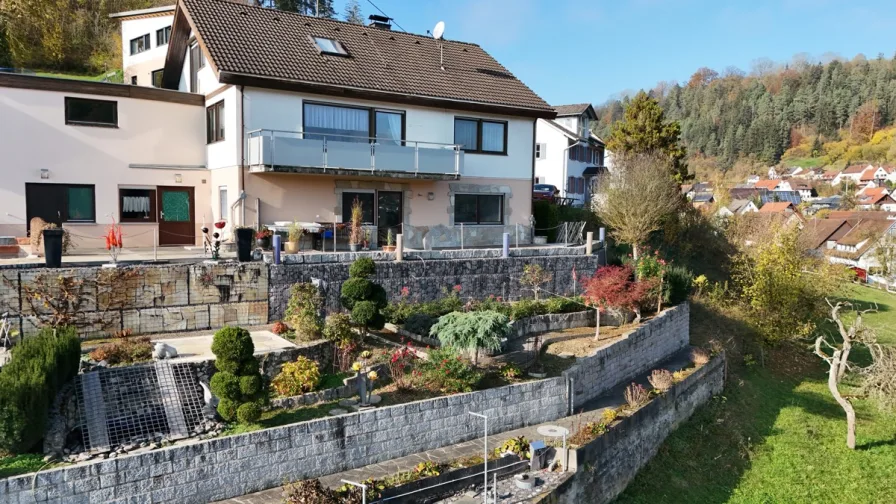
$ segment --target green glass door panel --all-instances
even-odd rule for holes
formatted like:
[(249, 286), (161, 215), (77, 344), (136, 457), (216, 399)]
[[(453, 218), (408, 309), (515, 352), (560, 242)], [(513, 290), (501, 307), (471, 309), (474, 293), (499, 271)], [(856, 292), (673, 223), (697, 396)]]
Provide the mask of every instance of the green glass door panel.
[(161, 194), (161, 209), (162, 213), (161, 217), (164, 222), (191, 222), (190, 199), (189, 193), (180, 191), (163, 191)]

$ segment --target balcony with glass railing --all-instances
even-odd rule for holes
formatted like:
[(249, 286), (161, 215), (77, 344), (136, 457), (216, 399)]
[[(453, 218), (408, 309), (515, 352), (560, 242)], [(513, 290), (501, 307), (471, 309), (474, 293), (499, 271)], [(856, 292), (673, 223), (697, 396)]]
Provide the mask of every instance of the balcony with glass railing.
[(385, 139), (350, 135), (264, 129), (247, 132), (247, 160), (251, 173), (275, 172), (409, 178), (440, 180), (458, 179), (463, 171), (464, 154), (460, 145), (443, 143)]

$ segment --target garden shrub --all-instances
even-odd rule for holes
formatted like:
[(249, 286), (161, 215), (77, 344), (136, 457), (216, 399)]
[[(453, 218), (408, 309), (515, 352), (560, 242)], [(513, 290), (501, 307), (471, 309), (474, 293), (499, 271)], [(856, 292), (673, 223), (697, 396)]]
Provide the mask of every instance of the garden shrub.
[(672, 386), (674, 382), (672, 373), (670, 371), (663, 369), (657, 369), (652, 371), (651, 375), (647, 378), (649, 382), (654, 389), (662, 393), (667, 392)]
[(339, 504), (340, 500), (334, 491), (322, 485), (319, 479), (311, 479), (290, 483), (284, 486), (284, 504)]
[(665, 305), (676, 305), (686, 301), (691, 290), (694, 279), (692, 272), (684, 266), (675, 266), (667, 267), (663, 281), (663, 300)]
[(523, 299), (512, 304), (511, 317), (514, 320), (520, 320), (520, 319), (548, 313), (548, 310), (546, 304), (540, 301), (525, 299)]
[(704, 365), (709, 362), (711, 357), (710, 353), (706, 350), (698, 347), (699, 348), (694, 348), (691, 352), (691, 359), (694, 364), (699, 367)]
[(494, 295), (490, 295), (489, 297), (481, 301), (475, 301), (470, 304), (470, 309), (474, 311), (494, 311), (505, 315), (511, 318), (512, 312), (512, 304), (503, 301), (501, 297), (495, 297)]
[(365, 332), (370, 329), (381, 329), (384, 325), (386, 320), (383, 311), (388, 305), (388, 297), (383, 287), (371, 281), (368, 277), (375, 273), (375, 265), (371, 258), (361, 258), (352, 263), (349, 269), (350, 278), (343, 283), (340, 294), (340, 300), (343, 307), (351, 312), (351, 319), (353, 323), (364, 328)]
[[(214, 336), (211, 349), (216, 357), (215, 364), (217, 371), (210, 380), (211, 391), (219, 398), (218, 412), (225, 421), (236, 420), (240, 423), (252, 423), (258, 420), (266, 396), (257, 361), (254, 356), (254, 344), (248, 331), (238, 327), (227, 326), (217, 331)], [(255, 407), (243, 407), (251, 402)]]
[(323, 334), (325, 339), (332, 342), (339, 348), (343, 348), (350, 345), (359, 343), (360, 335), (352, 329), (351, 318), (348, 314), (338, 313), (328, 316), (326, 319)]
[(479, 348), (495, 351), (501, 348), (502, 338), (506, 337), (511, 331), (510, 321), (507, 316), (496, 312), (488, 311), (479, 311), (477, 312), (453, 312), (443, 316), (439, 320), (430, 330), (430, 334), (438, 338), (442, 345), (469, 352), (473, 357), (474, 364), (478, 363)]
[(12, 453), (23, 453), (34, 447), (44, 436), (50, 407), (60, 388), (74, 377), (78, 369), (80, 358), (80, 341), (74, 328), (65, 327), (54, 330), (50, 328), (42, 329), (37, 335), (24, 339), (12, 349), (11, 359), (0, 372), (0, 450)]
[(545, 302), (545, 306), (548, 313), (552, 314), (569, 313), (587, 310), (581, 298), (572, 298), (554, 297), (549, 299)]
[(420, 374), (418, 378), (422, 387), (435, 392), (452, 393), (470, 392), (475, 389), (482, 378), (482, 374), (473, 367), (452, 348), (442, 348), (429, 350), (429, 359), (418, 364)]
[(396, 350), (391, 354), (388, 364), (390, 376), (398, 389), (403, 390), (413, 388), (413, 378), (411, 374), (414, 364), (418, 360), (416, 354), (407, 346)]
[(321, 377), (317, 363), (303, 356), (299, 356), (295, 362), (285, 363), (282, 367), (280, 373), (272, 380), (272, 385), (279, 395), (288, 397), (294, 396), (313, 391), (318, 386)]
[(107, 343), (102, 344), (89, 353), (90, 359), (97, 362), (104, 361), (111, 366), (123, 364), (128, 364), (152, 360), (153, 346), (149, 337), (146, 336), (134, 338), (124, 338)]
[(494, 450), (494, 454), (499, 457), (505, 453), (512, 453), (521, 458), (527, 458), (529, 454), (530, 444), (526, 437), (522, 436), (518, 436), (518, 437), (507, 439), (499, 446)]
[(629, 407), (633, 409), (645, 404), (649, 398), (649, 392), (641, 385), (636, 383), (632, 383), (624, 389), (624, 397)]
[(297, 283), (292, 288), (285, 314), (285, 321), (295, 332), (296, 339), (302, 341), (311, 341), (319, 339), (322, 335), (323, 325), (321, 317), (321, 311), (323, 300), (317, 287), (309, 283)]
[(403, 326), (405, 330), (418, 335), (428, 336), (432, 327), (437, 321), (437, 319), (425, 313), (415, 313), (409, 317)]

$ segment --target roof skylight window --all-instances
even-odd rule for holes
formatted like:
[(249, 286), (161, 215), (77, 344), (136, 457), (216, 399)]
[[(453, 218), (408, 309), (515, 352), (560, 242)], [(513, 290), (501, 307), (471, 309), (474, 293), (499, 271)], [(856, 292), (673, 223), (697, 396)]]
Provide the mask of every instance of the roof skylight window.
[(343, 45), (339, 41), (332, 39), (321, 37), (313, 37), (313, 40), (320, 52), (324, 54), (330, 54), (343, 56), (347, 56), (348, 54)]

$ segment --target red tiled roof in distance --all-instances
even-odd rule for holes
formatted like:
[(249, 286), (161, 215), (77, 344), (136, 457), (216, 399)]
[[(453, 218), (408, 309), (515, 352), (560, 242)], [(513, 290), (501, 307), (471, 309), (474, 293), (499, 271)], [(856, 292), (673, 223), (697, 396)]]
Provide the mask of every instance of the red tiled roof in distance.
[(759, 212), (764, 213), (782, 213), (789, 209), (793, 210), (793, 204), (788, 201), (786, 202), (769, 202), (764, 205), (760, 208)]
[(758, 180), (754, 185), (754, 187), (759, 188), (763, 188), (769, 190), (773, 190), (779, 185), (780, 181), (778, 180)]
[(860, 165), (852, 165), (843, 170), (842, 174), (860, 174), (870, 165), (864, 164)]

